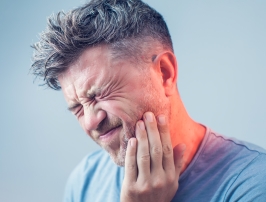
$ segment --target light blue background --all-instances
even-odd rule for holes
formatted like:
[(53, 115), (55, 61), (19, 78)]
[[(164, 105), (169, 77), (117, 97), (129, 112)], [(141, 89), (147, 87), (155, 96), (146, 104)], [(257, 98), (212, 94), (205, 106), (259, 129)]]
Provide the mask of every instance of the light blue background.
[[(251, 142), (266, 148), (266, 56), (266, 0), (225, 0), (221, 1), (205, 0), (181, 0), (146, 0), (149, 4), (163, 14), (171, 32), (176, 54), (179, 64), (178, 86), (185, 105), (190, 115), (197, 121), (209, 126), (217, 132)], [(69, 174), (76, 164), (88, 153), (98, 148), (84, 133), (73, 116), (66, 109), (66, 105), (62, 93), (38, 87), (38, 82), (33, 85), (33, 76), (28, 74), (30, 65), (32, 52), (30, 45), (38, 40), (38, 34), (46, 27), (46, 18), (52, 13), (61, 10), (66, 11), (83, 3), (85, 1), (63, 0), (47, 0), (43, 1), (33, 0), (16, 1), (0, 0), (0, 82), (1, 92), (0, 107), (1, 111), (0, 122), (0, 202), (56, 202), (61, 201), (66, 180)]]

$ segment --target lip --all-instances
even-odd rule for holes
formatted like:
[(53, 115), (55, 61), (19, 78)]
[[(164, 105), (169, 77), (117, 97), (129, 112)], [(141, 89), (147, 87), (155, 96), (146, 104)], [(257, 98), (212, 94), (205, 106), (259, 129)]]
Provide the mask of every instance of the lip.
[(100, 135), (99, 139), (102, 141), (107, 142), (111, 141), (112, 138), (113, 140), (113, 137), (116, 133), (117, 135), (118, 130), (122, 127), (120, 126), (122, 125), (118, 126), (112, 129), (101, 135)]

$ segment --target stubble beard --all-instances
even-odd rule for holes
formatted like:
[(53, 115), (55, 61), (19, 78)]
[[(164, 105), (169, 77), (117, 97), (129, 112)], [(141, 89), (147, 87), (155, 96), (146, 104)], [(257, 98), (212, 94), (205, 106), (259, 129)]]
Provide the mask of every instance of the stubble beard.
[(155, 115), (164, 114), (167, 118), (168, 121), (170, 117), (171, 108), (170, 110), (170, 104), (157, 97), (152, 92), (151, 96), (144, 97), (146, 100), (145, 104), (137, 107), (135, 108), (137, 109), (135, 113), (133, 111), (131, 117), (134, 117), (134, 120), (131, 120), (130, 123), (126, 123), (122, 130), (122, 137), (120, 141), (120, 147), (118, 152), (112, 151), (106, 149), (110, 156), (113, 161), (119, 166), (123, 167), (125, 164), (125, 160), (127, 147), (129, 139), (133, 137), (136, 137), (135, 132), (135, 126), (138, 120), (142, 119), (144, 113), (148, 111), (153, 112)]
[(123, 167), (125, 164), (125, 159), (128, 142), (130, 138), (135, 137), (135, 127), (131, 126), (131, 125), (126, 123), (121, 132), (122, 132), (119, 149), (118, 151), (114, 151), (109, 148), (104, 148), (109, 154), (111, 158), (114, 162), (115, 163), (119, 166)]
[[(150, 76), (146, 76), (146, 77), (143, 81), (143, 92), (146, 92), (144, 96), (143, 95), (143, 100), (139, 102), (140, 103), (137, 107), (136, 105), (136, 110), (131, 110), (129, 113), (131, 118), (132, 117), (134, 118), (128, 122), (123, 124), (122, 134), (122, 138), (120, 140), (120, 144), (119, 151), (113, 151), (109, 148), (105, 148), (103, 147), (109, 154), (112, 160), (119, 166), (123, 166), (125, 165), (125, 161), (126, 153), (128, 142), (130, 138), (135, 137), (135, 126), (137, 122), (137, 121), (142, 119), (144, 113), (149, 111), (154, 113), (155, 116), (160, 114), (164, 114), (169, 122), (171, 115), (171, 106), (169, 102), (169, 100), (167, 100), (163, 97), (161, 97), (160, 93), (156, 91), (153, 86), (151, 80)], [(122, 119), (119, 119), (121, 122), (122, 123)]]
[[(128, 142), (130, 138), (135, 137), (135, 128), (136, 122), (140, 119), (141, 119), (142, 114), (138, 114), (138, 115), (132, 111), (128, 113), (130, 114), (131, 119), (126, 122), (121, 119), (117, 117), (107, 118), (102, 121), (99, 125), (95, 132), (97, 131), (97, 134), (104, 132), (102, 131), (107, 131), (118, 126), (121, 126), (122, 128), (119, 132), (118, 136), (118, 140), (114, 139), (110, 144), (102, 144), (102, 142), (97, 139), (97, 138), (92, 135), (91, 136), (94, 141), (103, 149), (108, 153), (113, 161), (119, 166), (124, 166), (125, 162), (125, 158), (127, 146)], [(116, 148), (111, 148), (110, 145), (114, 145), (115, 144), (119, 144), (119, 148), (115, 149)]]

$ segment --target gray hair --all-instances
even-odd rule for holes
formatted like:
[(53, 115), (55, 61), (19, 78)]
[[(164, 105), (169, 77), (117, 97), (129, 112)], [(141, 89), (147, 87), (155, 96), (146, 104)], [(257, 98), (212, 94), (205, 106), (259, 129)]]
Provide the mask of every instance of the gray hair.
[(162, 16), (152, 8), (140, 0), (93, 0), (88, 3), (67, 13), (61, 12), (48, 18), (48, 27), (40, 36), (40, 41), (31, 46), (35, 49), (33, 56), (32, 72), (36, 77), (40, 77), (44, 79), (44, 84), (53, 89), (57, 90), (61, 89), (60, 85), (57, 78), (59, 74), (65, 71), (69, 65), (76, 61), (85, 49), (102, 44), (106, 44), (119, 55), (123, 53), (123, 56), (136, 57), (141, 50), (141, 46), (144, 42), (148, 38), (159, 42), (166, 49), (173, 51), (171, 38), (166, 24)]

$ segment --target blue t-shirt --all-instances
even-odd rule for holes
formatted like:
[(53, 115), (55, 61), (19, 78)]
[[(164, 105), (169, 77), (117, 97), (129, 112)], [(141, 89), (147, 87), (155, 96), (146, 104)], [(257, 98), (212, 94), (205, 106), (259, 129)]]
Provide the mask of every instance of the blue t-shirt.
[[(181, 202), (183, 201), (188, 202), (223, 202), (233, 202), (237, 201), (242, 202), (266, 202), (266, 150), (252, 144), (232, 139), (219, 135), (207, 128), (204, 138), (195, 156), (185, 171), (181, 175), (179, 179), (179, 187), (172, 201)], [(124, 172), (124, 168), (117, 166), (105, 151), (101, 150), (91, 154), (84, 158), (82, 162), (77, 166), (70, 176), (65, 191), (64, 202), (120, 202), (120, 192), (123, 180)]]

